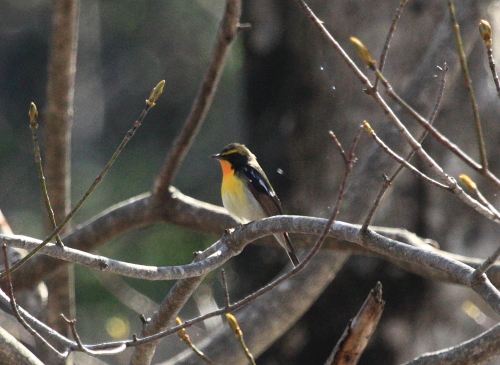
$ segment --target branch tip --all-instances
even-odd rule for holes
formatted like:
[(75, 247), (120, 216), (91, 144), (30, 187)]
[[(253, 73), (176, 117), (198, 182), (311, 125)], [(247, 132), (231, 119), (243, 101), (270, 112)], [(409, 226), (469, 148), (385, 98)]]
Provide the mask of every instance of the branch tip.
[(235, 317), (230, 313), (226, 313), (226, 319), (229, 325), (235, 334), (240, 335), (241, 335), (241, 330), (237, 321)]
[(371, 135), (375, 134), (374, 130), (372, 128), (369, 123), (365, 120), (363, 122), (363, 127), (368, 134)]
[(367, 65), (367, 67), (371, 68), (375, 67), (376, 63), (372, 58), (366, 46), (358, 39), (354, 37), (351, 37), (350, 40), (359, 56), (363, 62)]
[(38, 112), (37, 108), (35, 104), (36, 103), (31, 102), (29, 110), (30, 125), (33, 126), (37, 126)]
[(152, 90), (149, 97), (146, 101), (146, 102), (149, 107), (154, 107), (155, 103), (159, 97), (163, 92), (163, 91), (165, 84), (165, 80), (161, 80)]
[(464, 185), (469, 189), (474, 192), (478, 191), (477, 190), (477, 186), (475, 182), (468, 176), (465, 174), (461, 174), (460, 173), (459, 178)]
[(492, 28), (490, 24), (487, 20), (481, 20), (479, 24), (479, 31), (484, 44), (487, 48), (492, 46)]

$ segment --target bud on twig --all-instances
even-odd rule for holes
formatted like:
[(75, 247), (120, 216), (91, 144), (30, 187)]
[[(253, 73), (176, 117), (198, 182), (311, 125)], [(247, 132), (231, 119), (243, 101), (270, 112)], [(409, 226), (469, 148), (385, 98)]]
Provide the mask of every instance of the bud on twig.
[(464, 185), (469, 189), (474, 192), (478, 191), (477, 190), (477, 186), (475, 182), (468, 176), (464, 174), (460, 174), (459, 177), (459, 178)]
[[(180, 339), (185, 342), (187, 340), (189, 340), (189, 336), (186, 333), (186, 332), (185, 328), (181, 328), (177, 333)], [(178, 317), (176, 317), (176, 324), (178, 325), (182, 324), (182, 322), (180, 318)]]
[(369, 135), (373, 135), (375, 133), (374, 131), (368, 122), (366, 120), (364, 121), (363, 122), (363, 126), (365, 130)]
[(492, 46), (492, 30), (491, 26), (488, 21), (484, 20), (481, 20), (479, 24), (479, 31), (484, 44), (487, 48)]
[(155, 104), (155, 103), (159, 97), (162, 93), (165, 85), (165, 80), (161, 80), (153, 89), (149, 97), (146, 101), (146, 102), (149, 107), (153, 107)]
[(232, 314), (228, 313), (226, 314), (226, 318), (227, 320), (229, 325), (233, 331), (233, 332), (239, 336), (241, 336), (242, 332), (236, 319)]
[(350, 40), (359, 56), (366, 65), (372, 70), (375, 66), (376, 62), (372, 59), (370, 54), (368, 50), (364, 44), (358, 39), (354, 37), (351, 37)]
[(38, 117), (38, 113), (36, 105), (32, 102), (31, 102), (29, 110), (30, 125), (32, 126), (36, 126)]

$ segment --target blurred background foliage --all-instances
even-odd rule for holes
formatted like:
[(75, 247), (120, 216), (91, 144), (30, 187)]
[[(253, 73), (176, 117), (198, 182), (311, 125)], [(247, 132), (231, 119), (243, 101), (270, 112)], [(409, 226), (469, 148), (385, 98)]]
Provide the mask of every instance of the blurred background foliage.
[[(281, 198), (286, 213), (327, 216), (344, 166), (326, 131), (333, 130), (347, 147), (361, 121), (368, 118), (375, 129), (389, 129), (384, 117), (363, 92), (363, 88), (291, 0), (245, 0), (242, 22), (251, 22), (252, 29), (243, 31), (231, 48), (219, 87), (209, 114), (174, 183), (184, 194), (219, 205), (220, 167), (206, 157), (233, 141), (245, 142), (256, 155)], [(73, 220), (74, 227), (114, 204), (149, 190), (164, 157), (187, 116), (208, 63), (224, 4), (222, 0), (83, 0), (81, 6), (72, 150), (72, 194), (75, 201), (83, 194), (140, 113), (152, 87), (165, 78), (165, 92), (102, 183)], [(360, 364), (390, 364), (407, 360), (423, 352), (450, 346), (480, 332), (487, 326), (468, 317), (459, 305), (450, 312), (448, 303), (472, 300), (469, 291), (449, 285), (431, 283), (376, 258), (353, 258), (307, 314), (260, 359), (259, 364), (322, 364), (345, 327), (378, 279), (382, 281), (387, 303), (381, 326)], [(48, 44), (50, 37), (51, 12), (49, 0), (3, 0), (0, 5), (0, 207), (16, 233), (41, 238), (46, 234), (44, 212), (33, 157), (27, 114), (30, 101), (39, 106), (42, 149)], [(439, 127), (475, 157), (476, 153), (470, 111), (458, 76), (456, 56), (434, 42), (449, 26), (445, 1), (409, 1), (392, 44), (385, 73), (397, 88), (423, 115), (429, 115), (439, 86), (435, 66), (447, 61), (451, 67), (448, 88), (438, 120)], [(421, 236), (433, 238), (455, 253), (482, 256), (493, 248), (494, 227), (449, 196), (428, 187), (404, 172), (381, 207), (374, 224), (408, 228)], [(161, 225), (127, 233), (101, 248), (99, 253), (113, 258), (148, 265), (182, 264), (191, 260), (192, 252), (205, 248), (217, 238), (170, 225)], [(97, 280), (93, 272), (76, 267), (78, 328), (84, 341), (98, 341), (127, 337), (141, 330), (137, 314), (118, 302)], [(351, 35), (362, 39), (375, 55), (380, 51), (399, 1), (376, 0), (371, 2), (313, 0), (310, 4), (345, 49), (352, 53), (348, 40)], [(461, 1), (458, 12), (471, 60), (472, 79), (480, 86), (478, 94), (493, 169), (498, 165), (498, 104), (476, 28), (479, 19), (496, 11), (494, 7), (487, 12), (489, 2)], [(226, 266), (234, 300), (269, 281), (287, 261), (286, 255), (274, 248), (252, 245)], [(369, 177), (359, 177), (348, 193), (360, 196), (342, 209), (342, 219), (358, 224), (364, 220), (365, 204), (370, 204), (381, 182), (382, 173), (390, 173), (390, 164), (377, 164)], [(202, 297), (215, 294), (218, 304), (222, 303), (218, 272), (206, 278), (197, 300), (190, 300), (182, 314), (185, 319), (197, 314)], [(173, 283), (124, 280), (127, 284), (159, 303)], [(432, 140), (425, 145), (452, 174), (469, 172)], [(166, 359), (182, 347), (174, 335), (157, 352), (157, 359)], [(367, 169), (371, 143), (364, 139), (360, 142), (358, 170)], [(201, 339), (210, 327), (207, 323), (191, 330), (193, 340)], [(105, 360), (120, 364), (126, 356)]]

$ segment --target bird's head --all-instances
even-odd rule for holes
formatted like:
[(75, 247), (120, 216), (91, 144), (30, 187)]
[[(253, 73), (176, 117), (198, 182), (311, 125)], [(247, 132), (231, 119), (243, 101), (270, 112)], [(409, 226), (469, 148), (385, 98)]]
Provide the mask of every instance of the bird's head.
[(230, 163), (232, 168), (233, 168), (247, 164), (251, 161), (257, 160), (255, 157), (247, 147), (242, 144), (236, 143), (231, 143), (224, 148), (219, 154), (212, 155), (209, 157), (215, 158), (221, 161), (226, 161)]

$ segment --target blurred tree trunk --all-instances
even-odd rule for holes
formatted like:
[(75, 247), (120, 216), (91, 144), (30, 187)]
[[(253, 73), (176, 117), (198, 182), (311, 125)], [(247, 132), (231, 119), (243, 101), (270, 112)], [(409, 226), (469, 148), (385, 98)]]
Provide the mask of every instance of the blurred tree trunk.
[[(45, 147), (45, 171), (47, 183), (47, 190), (56, 219), (56, 223), (60, 223), (70, 210), (71, 162), (71, 130), (73, 118), (74, 93), (78, 31), (78, 20), (79, 0), (54, 0), (53, 5), (53, 33), (51, 42), (48, 68), (47, 103), (47, 113), (44, 133)], [(65, 270), (61, 270), (59, 274), (47, 280), (48, 295), (47, 312), (47, 324), (63, 335), (69, 336), (70, 332), (68, 324), (62, 318), (61, 313), (72, 319), (76, 317), (74, 297), (74, 265), (69, 265)], [(52, 354), (45, 354), (44, 359), (52, 362), (71, 363), (71, 359), (60, 361)], [(55, 227), (48, 223), (48, 233)]]

